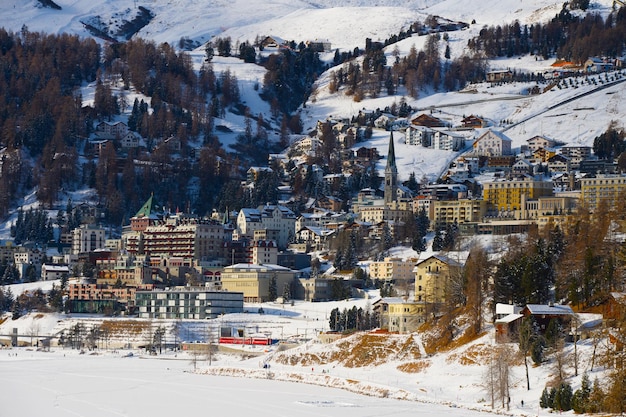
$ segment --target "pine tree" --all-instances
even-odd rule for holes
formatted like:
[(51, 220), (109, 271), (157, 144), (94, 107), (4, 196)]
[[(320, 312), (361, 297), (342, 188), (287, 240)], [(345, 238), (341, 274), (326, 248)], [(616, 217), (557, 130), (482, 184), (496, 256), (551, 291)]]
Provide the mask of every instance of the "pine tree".
[(572, 389), (570, 385), (564, 382), (562, 382), (557, 389), (553, 401), (553, 409), (561, 411), (568, 411), (572, 409), (572, 406), (571, 406), (573, 394)]
[(291, 295), (289, 283), (285, 283), (283, 287), (282, 297), (283, 299), (283, 304), (289, 302), (291, 298)]
[(539, 403), (541, 408), (552, 408), (553, 402), (553, 401), (550, 394), (550, 389), (547, 387), (545, 387), (540, 397)]
[(579, 414), (587, 412), (587, 409), (589, 405), (589, 400), (591, 392), (591, 383), (587, 374), (588, 373), (584, 373), (581, 380), (581, 387), (577, 390), (576, 390), (572, 399), (572, 407), (575, 412)]
[(268, 293), (269, 301), (274, 301), (276, 300), (278, 295), (277, 290), (277, 280), (275, 276), (270, 277)]
[(336, 306), (330, 313), (329, 322), (329, 328), (334, 331), (338, 331), (339, 330), (338, 325), (340, 313), (339, 314), (339, 310)]
[(443, 230), (439, 229), (436, 233), (433, 240), (432, 245), (432, 250), (435, 251), (440, 251), (444, 249), (444, 243)]

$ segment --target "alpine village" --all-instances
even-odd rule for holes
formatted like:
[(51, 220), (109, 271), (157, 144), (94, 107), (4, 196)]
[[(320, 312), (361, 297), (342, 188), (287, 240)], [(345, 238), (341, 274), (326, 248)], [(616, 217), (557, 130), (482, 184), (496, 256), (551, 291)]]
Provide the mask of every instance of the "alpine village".
[[(524, 120), (503, 119), (478, 104), (455, 111), (432, 104), (419, 106), (417, 99), (432, 94), (477, 95), (482, 90), (525, 85), (523, 98), (554, 95), (580, 88), (592, 92), (625, 89), (626, 8), (618, 0), (608, 15), (595, 14), (588, 1), (571, 0), (548, 20), (529, 25), (514, 21), (484, 27), (463, 46), (464, 54), (451, 54), (449, 38), (477, 24), (428, 15), (386, 39), (365, 39), (353, 49), (337, 49), (326, 39), (281, 39), (280, 34), (259, 33), (252, 42), (216, 36), (202, 43), (183, 37), (176, 46), (133, 36), (156, 17), (147, 3), (115, 32), (96, 22), (82, 22), (91, 36), (0, 29), (0, 211), (4, 233), (0, 248), (0, 344), (7, 348), (70, 349), (136, 348), (157, 355), (164, 349), (217, 351), (232, 344), (274, 346), (284, 353), (300, 343), (277, 333), (251, 334), (226, 322), (233, 315), (267, 316), (267, 309), (365, 299), (364, 307), (334, 307), (304, 339), (330, 344), (359, 334), (389, 338), (422, 335), (421, 358), (457, 349), (488, 334), (492, 342), (481, 361), (497, 372), (498, 390), (492, 384), (491, 407), (508, 409), (510, 397), (505, 367), (517, 365), (528, 367), (553, 369), (539, 400), (541, 408), (580, 413), (624, 414), (626, 405), (626, 135), (622, 119), (611, 120), (589, 142), (534, 133), (514, 141), (508, 134)], [(340, 96), (354, 107), (350, 117), (329, 114), (312, 120), (311, 106), (328, 96)], [(61, 324), (48, 334), (18, 331), (17, 321), (36, 314), (56, 314)], [(554, 63), (549, 71), (530, 72), (492, 65), (497, 58), (518, 56)], [(193, 343), (175, 332), (179, 323), (216, 323), (212, 333)], [(219, 63), (226, 58), (258, 68), (262, 76), (245, 91), (238, 72)], [(604, 369), (600, 377), (589, 377), (578, 366), (577, 348), (593, 344), (593, 367)], [(38, 0), (41, 8), (54, 11), (59, 6), (51, 0)], [(263, 103), (266, 114), (251, 105), (250, 93)], [(397, 46), (419, 37), (423, 48)], [(383, 108), (372, 104), (379, 97), (394, 97)]]

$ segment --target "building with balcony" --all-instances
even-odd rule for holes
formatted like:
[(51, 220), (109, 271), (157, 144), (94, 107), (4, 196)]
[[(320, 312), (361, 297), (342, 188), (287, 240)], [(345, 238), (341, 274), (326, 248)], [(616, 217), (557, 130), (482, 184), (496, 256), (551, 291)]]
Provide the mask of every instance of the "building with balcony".
[(105, 233), (105, 229), (97, 227), (93, 225), (82, 224), (81, 226), (74, 229), (72, 233), (72, 254), (77, 255), (92, 252), (96, 250), (105, 248), (106, 238)]
[(551, 181), (541, 180), (526, 176), (517, 178), (509, 179), (501, 178), (483, 182), (483, 199), (492, 204), (499, 211), (509, 211), (520, 210), (522, 207), (522, 194), (528, 199), (536, 199), (553, 195), (553, 185)]
[(371, 279), (377, 279), (389, 282), (403, 280), (412, 280), (414, 277), (413, 270), (417, 261), (417, 258), (404, 259), (400, 258), (387, 257), (382, 261), (371, 262), (369, 265), (369, 274)]
[(373, 310), (377, 313), (380, 318), (380, 327), (390, 332), (407, 333), (415, 332), (423, 322), (424, 311), (425, 307), (423, 303), (411, 301), (399, 297), (381, 298), (373, 304)]
[(48, 281), (61, 279), (64, 277), (69, 277), (70, 269), (68, 265), (64, 264), (43, 264), (41, 267), (41, 277), (43, 281)]
[(626, 175), (598, 175), (588, 178), (581, 178), (580, 182), (581, 190), (581, 203), (592, 212), (597, 210), (601, 204), (605, 204), (607, 209), (615, 208), (621, 202), (622, 206), (626, 193)]
[(450, 224), (458, 224), (479, 222), (486, 215), (489, 203), (485, 200), (460, 199), (458, 200), (437, 200), (431, 202), (429, 216), (433, 230), (437, 230), (445, 227)]
[(422, 303), (421, 309), (422, 315), (420, 320), (425, 321), (428, 317), (436, 318), (442, 311), (444, 303), (445, 304), (449, 286), (453, 280), (460, 280), (466, 263), (469, 257), (469, 252), (463, 251), (457, 251), (455, 252), (440, 252), (427, 254), (423, 254), (418, 261), (414, 269), (415, 279), (415, 303)]
[(580, 169), (581, 163), (586, 160), (590, 158), (592, 153), (592, 148), (588, 146), (575, 146), (565, 145), (560, 150), (560, 154), (568, 158), (570, 162), (570, 167), (575, 170)]
[(68, 284), (68, 308), (71, 313), (80, 313), (111, 314), (116, 311), (124, 310), (133, 307), (135, 303), (135, 294), (137, 290), (151, 290), (154, 286), (149, 284), (136, 287), (113, 287), (108, 285), (88, 284), (81, 283), (79, 284)]
[(125, 250), (130, 254), (147, 255), (153, 257), (178, 257), (205, 261), (223, 258), (223, 245), (225, 238), (225, 231), (223, 225), (213, 220), (194, 217), (179, 213), (162, 219), (154, 219), (141, 230), (133, 230), (123, 236)]
[(108, 258), (98, 259), (95, 261), (96, 269), (96, 284), (103, 286), (116, 286), (120, 284), (131, 287), (139, 287), (145, 284), (151, 283), (151, 269), (148, 264), (145, 256), (122, 255), (115, 258)]

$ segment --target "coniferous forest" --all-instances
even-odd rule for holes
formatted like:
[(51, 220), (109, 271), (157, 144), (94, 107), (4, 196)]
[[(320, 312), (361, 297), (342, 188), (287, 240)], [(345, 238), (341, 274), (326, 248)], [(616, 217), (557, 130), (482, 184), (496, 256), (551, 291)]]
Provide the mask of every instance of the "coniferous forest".
[[(18, 197), (34, 188), (43, 205), (51, 208), (61, 192), (87, 186), (95, 189), (109, 225), (121, 225), (153, 191), (162, 204), (169, 207), (182, 207), (203, 215), (214, 209), (235, 209), (255, 202), (259, 198), (241, 190), (238, 184), (248, 166), (266, 163), (268, 153), (284, 150), (290, 133), (303, 133), (297, 109), (308, 98), (314, 95), (313, 82), (330, 65), (322, 63), (316, 50), (300, 43), (260, 59), (251, 54), (260, 43), (233, 45), (230, 39), (216, 39), (206, 45), (206, 59), (200, 71), (194, 71), (189, 55), (168, 45), (140, 39), (102, 44), (69, 34), (53, 35), (31, 32), (25, 26), (18, 34), (0, 29), (0, 92), (0, 123), (3, 159), (0, 181), (0, 216), (6, 216)], [(394, 95), (400, 88), (416, 98), (421, 88), (430, 86), (437, 90), (457, 90), (470, 82), (485, 79), (485, 58), (528, 54), (581, 62), (590, 56), (618, 56), (624, 49), (625, 12), (623, 8), (604, 19), (592, 13), (581, 17), (572, 14), (569, 6), (565, 8), (548, 23), (522, 27), (518, 22), (496, 27), (485, 27), (477, 38), (470, 40), (467, 54), (454, 59), (439, 54), (449, 39), (434, 16), (382, 42), (365, 39), (365, 48), (335, 55), (329, 88), (331, 92), (342, 91), (356, 101), (383, 94)], [(211, 62), (215, 53), (263, 65), (268, 70), (258, 92), (271, 106), (271, 115), (254, 114), (242, 103), (236, 76), (229, 71), (215, 74)], [(99, 122), (110, 121), (123, 111), (129, 111), (128, 128), (145, 139), (147, 151), (121, 153), (112, 142), (96, 152), (87, 141)], [(223, 117), (228, 111), (246, 117), (246, 128), (232, 148), (224, 149), (218, 138), (220, 126), (215, 126), (215, 118)], [(394, 51), (394, 62), (388, 62), (382, 48), (416, 33), (429, 37), (423, 50), (412, 49), (404, 58)], [(79, 87), (89, 83), (96, 85), (93, 105), (84, 106)], [(336, 171), (337, 162), (332, 159), (333, 143), (328, 143), (327, 161), (317, 161), (330, 173)], [(169, 137), (180, 141), (181, 158), (173, 158), (169, 148), (162, 145)], [(280, 126), (280, 142), (269, 140), (268, 130)], [(202, 148), (193, 150), (187, 146), (190, 140), (202, 142)], [(130, 90), (146, 97), (129, 102)], [(346, 194), (352, 187), (347, 184), (340, 192)], [(292, 184), (304, 193), (307, 188)], [(451, 30), (459, 30), (463, 25), (459, 23)], [(398, 110), (406, 112), (404, 104)]]

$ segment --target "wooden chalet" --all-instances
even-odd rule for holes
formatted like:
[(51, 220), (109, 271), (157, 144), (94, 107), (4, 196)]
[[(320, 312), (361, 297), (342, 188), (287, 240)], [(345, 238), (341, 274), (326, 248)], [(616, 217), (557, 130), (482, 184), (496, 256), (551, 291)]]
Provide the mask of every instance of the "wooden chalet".
[(267, 36), (260, 42), (260, 46), (263, 48), (275, 48), (288, 47), (288, 42), (283, 39), (283, 38), (276, 36)]
[(610, 325), (614, 325), (616, 322), (626, 320), (626, 293), (622, 292), (611, 292), (608, 298), (603, 306), (603, 316), (607, 321)]
[(470, 115), (462, 119), (462, 126), (465, 128), (483, 128), (487, 126), (487, 122), (486, 120), (474, 115)]
[(511, 70), (494, 70), (496, 71), (491, 71), (486, 74), (486, 80), (491, 83), (510, 81), (513, 77), (513, 74)]
[(533, 304), (528, 304), (522, 309), (521, 314), (525, 317), (532, 316), (538, 326), (539, 331), (544, 334), (550, 321), (556, 319), (563, 329), (569, 328), (572, 317), (574, 313), (570, 306), (565, 305), (547, 304), (549, 305)]
[(411, 125), (418, 126), (423, 126), (431, 128), (440, 127), (446, 127), (446, 123), (442, 120), (424, 113), (422, 113), (411, 120)]

